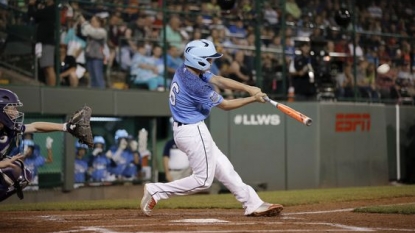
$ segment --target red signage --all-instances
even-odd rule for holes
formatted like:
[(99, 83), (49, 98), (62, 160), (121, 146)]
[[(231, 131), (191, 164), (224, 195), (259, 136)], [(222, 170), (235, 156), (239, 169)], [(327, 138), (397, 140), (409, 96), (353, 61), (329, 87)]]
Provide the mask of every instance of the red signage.
[(371, 127), (370, 114), (368, 113), (337, 113), (336, 116), (335, 131), (338, 132), (354, 132), (358, 131), (365, 132), (369, 132)]

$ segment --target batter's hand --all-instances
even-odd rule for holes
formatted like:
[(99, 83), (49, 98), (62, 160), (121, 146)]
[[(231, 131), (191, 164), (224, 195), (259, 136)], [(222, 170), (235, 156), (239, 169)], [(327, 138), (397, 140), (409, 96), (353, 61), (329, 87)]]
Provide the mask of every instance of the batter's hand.
[(262, 92), (259, 92), (254, 95), (254, 96), (257, 102), (265, 103), (264, 96), (265, 98), (266, 94)]
[(251, 95), (249, 96), (253, 96), (257, 94), (258, 93), (262, 92), (260, 88), (253, 86), (249, 86), (248, 90), (246, 91)]

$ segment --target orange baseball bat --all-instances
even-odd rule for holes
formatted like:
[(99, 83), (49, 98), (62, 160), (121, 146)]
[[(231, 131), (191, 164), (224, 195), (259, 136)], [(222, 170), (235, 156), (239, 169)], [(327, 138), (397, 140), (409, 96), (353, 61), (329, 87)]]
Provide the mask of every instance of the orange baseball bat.
[(312, 123), (312, 119), (301, 113), (291, 108), (286, 105), (282, 104), (270, 99), (266, 96), (265, 95), (264, 100), (268, 102), (287, 115), (300, 122), (306, 125), (306, 126), (310, 126)]

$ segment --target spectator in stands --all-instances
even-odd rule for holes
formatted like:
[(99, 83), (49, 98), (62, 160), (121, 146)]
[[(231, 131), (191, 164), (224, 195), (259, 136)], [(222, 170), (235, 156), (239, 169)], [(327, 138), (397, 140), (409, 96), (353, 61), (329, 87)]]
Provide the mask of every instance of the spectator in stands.
[(134, 54), (130, 73), (131, 77), (131, 80), (134, 85), (139, 85), (146, 84), (149, 90), (156, 90), (160, 87), (164, 87), (164, 78), (160, 74), (159, 67), (157, 67), (157, 61), (154, 57), (146, 55), (146, 50), (145, 46), (141, 41), (137, 45), (137, 52)]
[(88, 146), (85, 144), (81, 144), (83, 143), (76, 142), (75, 146), (76, 150), (75, 158), (74, 171), (74, 182), (77, 183), (84, 183), (88, 180), (87, 175), (88, 177), (88, 162), (86, 156), (87, 150), (88, 152)]
[(77, 86), (79, 82), (83, 79), (86, 72), (86, 62), (85, 53), (86, 41), (80, 37), (77, 31), (79, 25), (75, 19), (69, 19), (68, 21), (67, 28), (66, 32), (62, 33), (62, 37), (63, 43), (67, 46), (66, 51), (67, 49), (66, 55), (75, 57), (76, 63), (76, 68), (75, 73), (78, 80), (73, 82), (74, 86)]
[(202, 30), (201, 30), (197, 28), (195, 29), (194, 29), (191, 35), (191, 38), (189, 39), (194, 40), (203, 39), (204, 37), (202, 33)]
[(139, 14), (139, 7), (138, 9), (139, 4), (139, 0), (126, 0), (128, 1), (124, 1), (124, 3), (127, 3), (127, 7), (124, 9), (123, 14), (122, 16), (124, 21), (127, 22), (132, 21), (138, 18)]
[(61, 43), (60, 48), (60, 75), (61, 85), (73, 87), (77, 87), (79, 82), (76, 72), (76, 70), (77, 64), (75, 59), (73, 56), (67, 55), (67, 45)]
[(103, 21), (100, 17), (95, 16), (90, 19), (90, 22), (86, 21), (84, 17), (80, 15), (79, 20), (82, 26), (82, 34), (88, 38), (86, 47), (87, 69), (90, 77), (91, 83), (91, 87), (101, 88), (105, 88), (104, 69), (104, 62), (105, 58), (104, 49), (106, 43), (107, 37), (107, 33), (103, 26)]
[(403, 98), (410, 98), (411, 104), (414, 100), (415, 94), (415, 85), (414, 87), (415, 81), (415, 75), (411, 70), (411, 68), (410, 61), (406, 60), (402, 60), (404, 61), (401, 61), (401, 65), (397, 75), (397, 78), (395, 82), (396, 84), (396, 88), (399, 95), (398, 97), (402, 99)]
[(218, 0), (210, 0), (210, 2), (207, 2), (206, 5), (207, 10), (209, 11), (211, 15), (215, 17), (216, 16), (220, 15), (221, 10), (222, 11), (219, 5), (218, 4)]
[[(252, 70), (248, 68), (245, 62), (245, 54), (243, 50), (237, 50), (234, 55), (233, 59), (227, 71), (227, 74), (230, 79), (250, 85), (254, 85), (255, 81), (254, 82), (253, 77)], [(227, 92), (227, 97), (231, 99), (235, 97), (234, 95), (240, 94), (236, 92), (232, 92), (233, 94), (229, 93), (229, 90), (225, 90), (226, 94)]]
[(281, 91), (282, 81), (281, 69), (280, 71), (281, 66), (277, 61), (274, 54), (272, 53), (266, 53), (261, 56), (262, 64), (263, 86), (263, 90), (265, 90), (268, 94), (269, 92), (276, 93), (279, 88)]
[(196, 19), (193, 21), (190, 20), (190, 24), (194, 24), (191, 27), (193, 28), (191, 32), (193, 32), (193, 30), (197, 30), (201, 33), (202, 37), (204, 37), (208, 36), (209, 32), (209, 24), (207, 24), (202, 15), (198, 15), (194, 18)]
[(248, 32), (247, 32), (242, 18), (240, 17), (238, 17), (227, 27), (230, 34), (230, 36), (241, 38), (246, 38)]
[(117, 46), (118, 44), (118, 49), (116, 52), (115, 58), (120, 67), (123, 71), (127, 71), (130, 69), (131, 65), (132, 56), (136, 48), (135, 43), (132, 37), (133, 37), (133, 33), (132, 29), (127, 26), (127, 24), (121, 21), (117, 27), (116, 26), (117, 31), (116, 38), (118, 41)]
[[(360, 41), (360, 35), (358, 34), (356, 34), (355, 38), (356, 48), (355, 50), (357, 59), (363, 59), (364, 57), (364, 53), (362, 48), (359, 43)], [(351, 54), (351, 59), (353, 59), (354, 51), (353, 38), (351, 38), (348, 44), (348, 49), (350, 56)]]
[(225, 26), (220, 16), (216, 16), (212, 18), (212, 22), (209, 26), (209, 30), (214, 30), (212, 29), (220, 30), (225, 29)]
[(335, 77), (336, 83), (336, 96), (338, 99), (347, 98), (351, 98), (355, 95), (353, 93), (354, 79), (352, 73), (352, 63), (348, 62), (347, 62), (343, 64), (343, 67), (342, 72), (338, 72)]
[(265, 20), (269, 25), (270, 26), (274, 28), (277, 26), (279, 18), (278, 12), (273, 8), (269, 2), (265, 2), (264, 5), (264, 10), (263, 8), (264, 14), (264, 18)]
[(285, 52), (286, 60), (287, 58), (290, 62), (293, 58), (294, 60), (295, 53), (295, 49), (296, 51), (294, 44), (295, 44), (293, 38), (293, 32), (292, 30), (288, 28), (285, 32)]
[[(181, 22), (180, 18), (176, 15), (172, 15), (170, 18), (168, 25), (166, 25), (166, 33), (165, 31), (166, 36), (166, 40), (169, 44), (174, 46), (182, 50), (184, 47), (185, 41), (189, 38), (185, 38), (188, 37), (184, 32), (184, 30), (181, 30)], [(162, 29), (160, 32), (160, 40), (162, 44), (164, 40), (164, 33)]]
[(377, 55), (379, 62), (379, 64), (389, 63), (391, 60), (389, 53), (386, 50), (385, 42), (383, 41), (382, 41), (377, 50)]
[(111, 74), (112, 68), (113, 68), (116, 57), (120, 55), (119, 52), (119, 42), (121, 35), (122, 37), (122, 32), (120, 32), (120, 26), (122, 22), (121, 17), (120, 19), (119, 15), (114, 13), (110, 16), (107, 27), (108, 35), (107, 43), (110, 53), (107, 63), (107, 69), (106, 71), (107, 75)]
[(35, 51), (36, 55), (39, 59), (39, 65), (43, 72), (45, 79), (46, 85), (51, 86), (56, 86), (57, 79), (54, 65), (55, 57), (55, 44), (56, 39), (55, 32), (56, 12), (54, 0), (45, 0), (44, 4), (39, 2), (35, 0), (29, 0), (28, 13), (29, 18), (36, 24), (36, 47)]
[(174, 46), (169, 46), (168, 50), (167, 59), (166, 65), (168, 78), (172, 79), (175, 72), (177, 68), (179, 68), (183, 62), (183, 60), (181, 56), (181, 54), (178, 48)]
[[(274, 56), (274, 60), (275, 58), (278, 62), (282, 62), (283, 53), (282, 52), (283, 46), (282, 48), (281, 40), (281, 36), (277, 35), (275, 35), (268, 46), (268, 48), (278, 50), (274, 52), (273, 51)], [(281, 52), (277, 52), (279, 49), (280, 51)]]
[(375, 74), (375, 65), (372, 63), (370, 63), (365, 60), (360, 60), (359, 65), (357, 73), (357, 77), (356, 81), (362, 98), (368, 98), (375, 101), (379, 100), (379, 95), (376, 89)]

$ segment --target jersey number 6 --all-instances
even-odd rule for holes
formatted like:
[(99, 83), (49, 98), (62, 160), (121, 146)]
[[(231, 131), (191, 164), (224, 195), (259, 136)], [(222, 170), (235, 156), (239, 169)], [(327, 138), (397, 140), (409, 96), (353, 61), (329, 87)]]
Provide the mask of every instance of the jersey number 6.
[(173, 83), (172, 83), (169, 96), (170, 96), (170, 102), (172, 106), (173, 104), (173, 107), (176, 103), (176, 94), (180, 93), (179, 92), (179, 87), (177, 83), (175, 82)]

